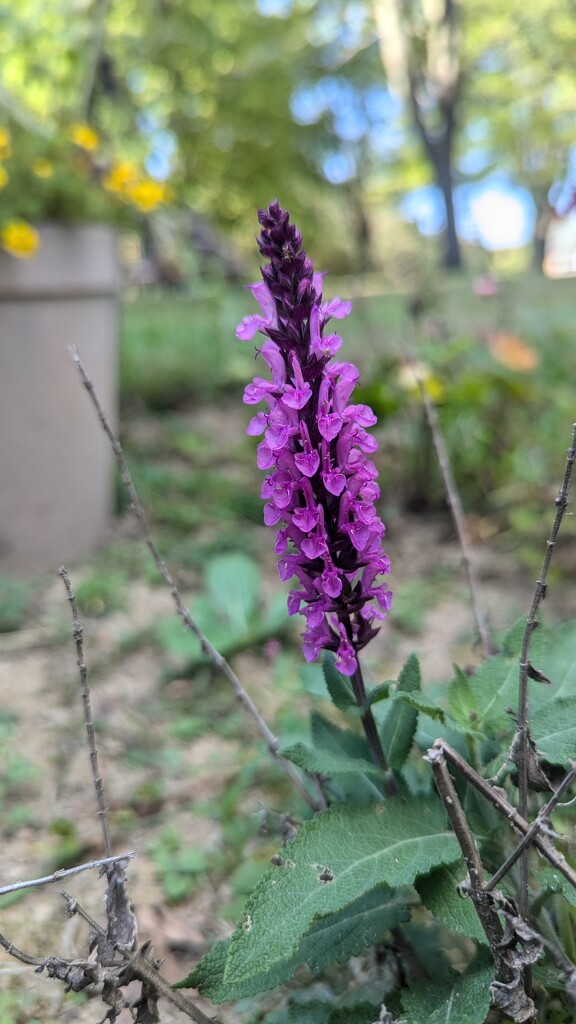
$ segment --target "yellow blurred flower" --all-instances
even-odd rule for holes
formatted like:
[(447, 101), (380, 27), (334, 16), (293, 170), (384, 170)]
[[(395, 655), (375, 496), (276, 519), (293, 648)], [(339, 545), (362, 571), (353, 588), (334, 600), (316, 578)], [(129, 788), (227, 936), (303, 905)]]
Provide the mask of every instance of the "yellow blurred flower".
[(24, 221), (20, 220), (12, 220), (5, 223), (0, 230), (0, 245), (10, 254), (18, 258), (25, 259), (32, 257), (38, 249), (40, 242), (38, 233), (31, 225)]
[(92, 152), (98, 148), (100, 141), (99, 137), (95, 130), (90, 126), (84, 123), (74, 123), (70, 129), (70, 137), (75, 144), (88, 152)]
[(539, 354), (525, 341), (520, 336), (504, 332), (496, 332), (489, 335), (488, 342), (493, 358), (502, 365), (517, 372), (529, 372), (533, 370), (539, 365), (540, 359)]
[(8, 159), (11, 155), (11, 137), (10, 132), (6, 129), (0, 126), (0, 159)]
[(4, 167), (0, 164), (0, 190), (6, 187), (9, 181), (9, 176), (7, 172)]
[(137, 183), (138, 177), (138, 173), (135, 165), (127, 161), (118, 160), (113, 162), (107, 174), (103, 177), (102, 182), (103, 187), (112, 192), (119, 194), (126, 194), (128, 189)]
[(164, 184), (148, 177), (127, 190), (128, 197), (133, 204), (142, 212), (151, 212), (166, 200), (166, 189)]
[(421, 362), (410, 361), (401, 364), (398, 371), (398, 382), (401, 388), (419, 398), (422, 387), (426, 393), (435, 403), (443, 399), (444, 391), (441, 380), (433, 375), (429, 367)]
[(31, 167), (33, 174), (38, 177), (46, 179), (51, 177), (54, 173), (54, 166), (52, 162), (46, 158), (42, 157), (38, 157), (33, 162)]

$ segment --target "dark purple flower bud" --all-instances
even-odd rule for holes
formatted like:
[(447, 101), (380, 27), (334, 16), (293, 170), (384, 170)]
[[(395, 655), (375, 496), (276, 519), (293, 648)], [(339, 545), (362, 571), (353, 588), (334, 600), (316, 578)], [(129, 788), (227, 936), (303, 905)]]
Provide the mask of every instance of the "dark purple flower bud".
[(261, 255), (270, 261), (262, 270), (262, 282), (250, 286), (263, 314), (246, 317), (235, 332), (240, 340), (251, 340), (258, 331), (267, 339), (258, 350), (272, 373), (272, 381), (257, 376), (245, 390), (244, 401), (249, 405), (264, 401), (269, 408), (251, 419), (246, 432), (253, 436), (265, 434), (257, 449), (258, 468), (269, 471), (262, 488), (265, 524), (280, 525), (275, 546), (280, 577), (285, 581), (297, 576), (301, 589), (289, 591), (288, 612), (305, 616), (307, 628), (301, 633), (306, 660), (315, 660), (323, 648), (336, 651), (336, 667), (347, 676), (356, 673), (358, 653), (376, 633), (391, 604), (392, 592), (377, 578), (389, 572), (389, 562), (380, 545), (385, 531), (373, 505), (380, 495), (375, 464), (368, 458), (378, 447), (367, 429), (377, 421), (369, 405), (349, 403), (360, 374), (352, 363), (333, 361), (343, 342), (339, 334), (323, 332), (331, 318), (342, 319), (349, 315), (352, 303), (337, 298), (322, 303), (323, 273), (316, 272), (302, 247), (302, 236), (276, 201), (258, 215), (262, 229), (258, 242)]

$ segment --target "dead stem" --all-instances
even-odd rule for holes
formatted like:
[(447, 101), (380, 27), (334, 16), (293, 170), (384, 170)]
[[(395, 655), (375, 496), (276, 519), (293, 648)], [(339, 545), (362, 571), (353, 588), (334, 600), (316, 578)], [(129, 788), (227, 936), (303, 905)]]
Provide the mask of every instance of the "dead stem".
[(105, 857), (111, 859), (111, 839), (102, 778), (100, 772), (91, 704), (91, 697), (83, 644), (83, 629), (79, 620), (77, 605), (69, 576), (65, 567), (61, 565), (59, 572), (65, 586), (71, 609), (73, 633), (77, 654), (77, 663), (79, 669), (85, 722), (89, 748), (93, 782), (96, 794), (98, 810), (102, 832)]
[(4, 886), (0, 887), (0, 896), (13, 892), (28, 888), (36, 887), (61, 881), (64, 878), (88, 870), (106, 867), (113, 864), (124, 861), (129, 861), (135, 857), (135, 852), (130, 852), (119, 855), (107, 857), (95, 860), (67, 869), (60, 869), (56, 871), (51, 875), (29, 880), (20, 881)]
[(270, 754), (283, 770), (296, 790), (313, 811), (324, 809), (326, 805), (324, 798), (315, 799), (303, 783), (295, 767), (278, 753), (280, 745), (278, 738), (271, 731), (230, 665), (202, 632), (184, 603), (174, 578), (160, 555), (152, 534), (148, 521), (132, 479), (121, 445), (113, 431), (96, 393), (93, 383), (86, 373), (77, 349), (71, 348), (71, 355), (109, 441), (116, 459), (122, 481), (130, 498), (131, 508), (138, 522), (141, 532), (156, 565), (172, 597), (178, 613), (184, 624), (199, 640), (202, 651), (229, 682), (237, 698), (254, 721), (268, 748)]
[(445, 440), (440, 424), (436, 406), (429, 394), (424, 381), (418, 376), (418, 382), (427, 420), (430, 430), (447, 498), (462, 554), (462, 561), (468, 584), (472, 608), (484, 656), (488, 657), (496, 651), (491, 639), (485, 611), (480, 596), (480, 587), (477, 575), (460, 495), (453, 473)]

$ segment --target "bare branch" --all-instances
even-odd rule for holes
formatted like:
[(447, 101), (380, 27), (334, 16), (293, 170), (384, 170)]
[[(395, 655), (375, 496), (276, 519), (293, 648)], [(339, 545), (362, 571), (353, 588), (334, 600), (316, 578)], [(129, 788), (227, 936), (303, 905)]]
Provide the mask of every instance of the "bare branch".
[(131, 975), (147, 983), (160, 995), (166, 998), (198, 1024), (215, 1024), (214, 1018), (209, 1017), (185, 995), (178, 989), (174, 989), (158, 972), (141, 951), (131, 958), (129, 968)]
[[(576, 458), (576, 423), (573, 427), (571, 446), (568, 451), (563, 481), (555, 502), (556, 510), (550, 536), (547, 542), (545, 556), (526, 623), (522, 643), (519, 668), (518, 713), (515, 740), (517, 755), (519, 802), (519, 814), (526, 819), (527, 814), (529, 782), (528, 770), (529, 748), (528, 707), (529, 649), (532, 634), (537, 624), (536, 616), (540, 605), (546, 594), (547, 574), (563, 517), (568, 504), (568, 495), (574, 462)], [(526, 849), (522, 854), (520, 864), (520, 883), (519, 904), (520, 914), (526, 918), (528, 909), (528, 857)]]
[(89, 686), (83, 644), (83, 629), (78, 617), (77, 605), (68, 574), (64, 566), (60, 566), (59, 574), (63, 580), (72, 612), (73, 635), (76, 646), (78, 667), (79, 669), (85, 720), (91, 763), (93, 780), (102, 832), (104, 849), (106, 858), (111, 858), (111, 839), (102, 779), (99, 768)]
[(576, 778), (576, 765), (573, 761), (571, 770), (565, 777), (546, 805), (542, 808), (517, 846), (507, 859), (484, 886), (485, 892), (493, 889), (507, 873), (533, 841), (536, 835), (546, 823), (550, 815), (572, 783)]
[(67, 869), (60, 869), (56, 871), (51, 875), (29, 880), (20, 881), (4, 886), (0, 887), (0, 896), (10, 893), (28, 888), (36, 887), (61, 881), (63, 878), (71, 876), (87, 870), (106, 867), (112, 864), (133, 859), (135, 855), (134, 851), (123, 854), (95, 860)]
[[(481, 924), (485, 932), (496, 963), (500, 966), (499, 962), (501, 958), (500, 947), (503, 931), (499, 917), (492, 905), (492, 898), (486, 898), (483, 877), (483, 868), (475, 842), (463, 809), (449, 774), (443, 749), (439, 747), (430, 748), (424, 758), (430, 763), (438, 791), (459, 844), (468, 870), (470, 885), (470, 895)], [(507, 971), (501, 979), (506, 982), (511, 981)]]
[[(199, 1024), (213, 1024), (213, 1020), (205, 1015), (196, 1005), (178, 990), (173, 989), (170, 985), (158, 972), (155, 968), (149, 943), (145, 943), (137, 953), (131, 953), (118, 945), (117, 950), (119, 954), (127, 963), (125, 970), (129, 972), (130, 976), (146, 982), (160, 995), (164, 996)], [(67, 902), (67, 914), (71, 916), (78, 913), (98, 935), (105, 936), (105, 931), (83, 908), (78, 902), (62, 889), (62, 894)]]
[(44, 965), (44, 959), (31, 956), (20, 950), (7, 940), (5, 936), (0, 932), (0, 945), (5, 949), (8, 954), (23, 963), (37, 968)]
[(73, 348), (71, 354), (115, 455), (121, 478), (130, 498), (131, 508), (138, 522), (142, 534), (154, 561), (172, 597), (178, 613), (184, 624), (199, 640), (202, 651), (229, 682), (237, 698), (252, 718), (265, 741), (271, 755), (282, 768), (300, 795), (312, 810), (324, 809), (325, 803), (315, 800), (306, 788), (294, 766), (278, 754), (280, 744), (260, 714), (232, 668), (201, 631), (182, 599), (175, 580), (162, 558), (154, 541), (148, 521), (132, 479), (121, 445), (112, 429), (95, 391), (93, 383), (86, 372), (77, 349)]
[[(471, 549), (465, 517), (460, 496), (452, 470), (449, 455), (440, 423), (436, 406), (429, 394), (424, 381), (417, 375), (418, 383), (440, 470), (447, 498), (462, 554), (462, 561), (468, 584), (473, 612), (484, 655), (488, 657), (496, 651), (491, 639), (487, 619), (480, 596), (480, 589)], [(416, 364), (412, 361), (413, 368), (417, 374)]]
[[(493, 786), (479, 775), (455, 750), (442, 740), (436, 740), (433, 745), (433, 749), (440, 749), (448, 760), (458, 769), (468, 782), (490, 802), (509, 822), (512, 827), (522, 835), (526, 834), (531, 826), (516, 810), (508, 801), (501, 790)], [(569, 881), (576, 888), (576, 872), (568, 863), (564, 857), (552, 844), (549, 839), (536, 832), (532, 839), (532, 844), (545, 859)]]

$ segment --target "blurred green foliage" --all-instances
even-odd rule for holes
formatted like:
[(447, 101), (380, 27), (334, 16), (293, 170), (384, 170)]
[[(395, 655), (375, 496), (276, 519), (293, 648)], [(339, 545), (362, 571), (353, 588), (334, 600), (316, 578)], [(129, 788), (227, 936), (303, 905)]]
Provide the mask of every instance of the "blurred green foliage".
[[(497, 294), (489, 298), (475, 296), (471, 279), (442, 281), (415, 274), (407, 279), (408, 292), (358, 297), (344, 329), (345, 354), (360, 367), (362, 399), (373, 406), (379, 417), (380, 463), (384, 506), (392, 512), (407, 508), (424, 511), (444, 506), (444, 496), (418, 386), (409, 365), (414, 358), (438, 407), (455, 474), (468, 514), (492, 519), (492, 533), (512, 526), (520, 538), (540, 534), (549, 507), (547, 499), (561, 472), (561, 452), (574, 416), (573, 381), (576, 377), (576, 350), (571, 343), (571, 323), (576, 284), (573, 280), (551, 281), (535, 275), (500, 281)], [(241, 391), (254, 372), (254, 348), (234, 340), (234, 325), (249, 307), (220, 286), (216, 314), (211, 320), (209, 298), (147, 296), (126, 305), (123, 347), (123, 391), (128, 411), (141, 405), (164, 412), (159, 445), (166, 455), (167, 443), (178, 461), (152, 461), (154, 441), (136, 445), (136, 475), (144, 497), (156, 517), (172, 529), (190, 530), (201, 522), (208, 508), (222, 520), (261, 522), (257, 474), (253, 473), (253, 441), (238, 437), (228, 455), (241, 474), (252, 473), (250, 487), (243, 487), (233, 472), (218, 473), (221, 464), (218, 418), (224, 423), (233, 402), (235, 420), (241, 413)], [(205, 408), (208, 402), (218, 410), (212, 435), (190, 429), (191, 423), (165, 411)], [(353, 294), (355, 281), (328, 281), (327, 293)]]
[(27, 581), (7, 576), (0, 576), (0, 633), (10, 632), (20, 629), (25, 625), (33, 603), (34, 593), (32, 585)]

